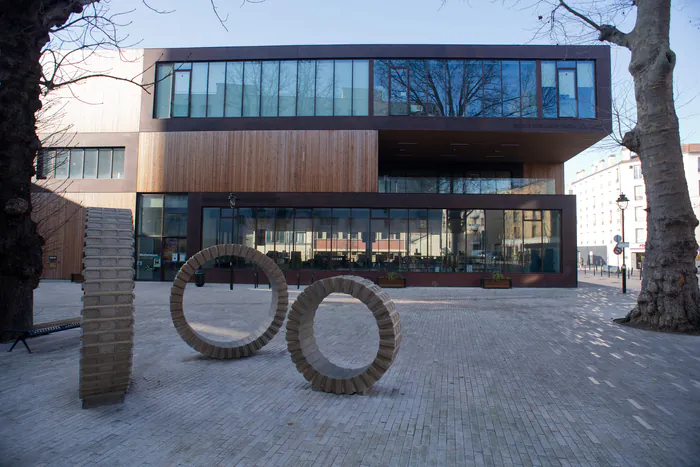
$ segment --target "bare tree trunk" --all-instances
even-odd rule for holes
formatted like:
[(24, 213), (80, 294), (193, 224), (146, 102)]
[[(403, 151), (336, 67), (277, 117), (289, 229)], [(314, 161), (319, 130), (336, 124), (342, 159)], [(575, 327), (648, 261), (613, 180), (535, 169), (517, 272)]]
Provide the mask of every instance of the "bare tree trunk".
[(35, 113), (41, 108), (40, 93), (40, 81), (41, 77), (40, 58), (43, 46), (48, 42), (51, 28), (65, 23), (71, 13), (79, 13), (89, 1), (81, 0), (28, 0), (19, 3), (9, 0), (0, 0), (0, 118), (0, 216), (0, 340), (4, 330), (31, 326), (33, 321), (33, 289), (37, 287), (42, 271), (42, 246), (44, 242), (31, 218), (32, 207), (30, 191), (35, 159), (40, 143), (35, 131), (36, 122)]
[(637, 109), (637, 126), (626, 135), (622, 143), (640, 156), (645, 183), (648, 207), (646, 248), (642, 288), (637, 305), (621, 322), (668, 331), (692, 332), (700, 330), (699, 292), (694, 260), (697, 249), (695, 230), (698, 222), (692, 209), (684, 172), (678, 122), (673, 99), (673, 72), (676, 58), (669, 45), (670, 13), (670, 0), (643, 0), (638, 2), (637, 21), (634, 30), (628, 36), (632, 56), (629, 68), (634, 80)]

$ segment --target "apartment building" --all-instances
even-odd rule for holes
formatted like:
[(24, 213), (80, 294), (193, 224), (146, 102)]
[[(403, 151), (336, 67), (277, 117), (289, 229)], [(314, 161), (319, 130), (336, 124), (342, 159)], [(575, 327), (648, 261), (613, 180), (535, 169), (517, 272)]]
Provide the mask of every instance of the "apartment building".
[[(604, 264), (622, 266), (622, 256), (614, 254), (613, 249), (615, 245), (614, 236), (622, 234), (622, 215), (616, 201), (620, 194), (624, 193), (630, 201), (625, 212), (625, 241), (631, 245), (625, 251), (627, 267), (639, 269), (643, 260), (647, 233), (646, 216), (646, 195), (640, 160), (637, 155), (624, 148), (619, 154), (612, 154), (592, 165), (590, 171), (582, 170), (576, 173), (576, 180), (567, 185), (567, 193), (577, 196), (577, 221), (578, 255), (579, 264), (599, 265)], [(697, 216), (700, 216), (700, 144), (686, 144), (682, 146), (685, 175), (693, 208)], [(700, 227), (696, 232), (696, 238), (700, 238)]]

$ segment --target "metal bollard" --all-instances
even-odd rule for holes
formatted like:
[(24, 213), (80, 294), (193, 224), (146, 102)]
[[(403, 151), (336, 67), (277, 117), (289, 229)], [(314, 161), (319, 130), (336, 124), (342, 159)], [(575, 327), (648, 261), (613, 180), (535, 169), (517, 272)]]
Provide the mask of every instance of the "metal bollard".
[(298, 273), (297, 278), (297, 289), (300, 289), (300, 273)]
[(314, 283), (315, 273), (316, 272), (312, 272), (311, 280), (310, 284), (313, 284)]
[(254, 274), (254, 288), (258, 289), (259, 281), (258, 272), (256, 271)]
[(232, 263), (230, 263), (230, 275), (229, 280), (230, 290), (233, 290), (234, 278), (234, 273)]
[(610, 279), (611, 275), (610, 268), (608, 266), (608, 276)]

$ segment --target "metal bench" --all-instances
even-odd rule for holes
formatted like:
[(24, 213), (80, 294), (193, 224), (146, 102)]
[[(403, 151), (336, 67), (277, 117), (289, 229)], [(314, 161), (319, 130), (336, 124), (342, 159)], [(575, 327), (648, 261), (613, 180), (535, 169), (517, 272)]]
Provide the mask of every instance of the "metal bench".
[(50, 322), (37, 324), (30, 329), (12, 329), (8, 332), (20, 333), (8, 351), (11, 352), (20, 340), (25, 346), (30, 354), (31, 351), (26, 341), (26, 339), (45, 335), (71, 329), (80, 328), (81, 324), (81, 318), (70, 318), (72, 319), (61, 320)]

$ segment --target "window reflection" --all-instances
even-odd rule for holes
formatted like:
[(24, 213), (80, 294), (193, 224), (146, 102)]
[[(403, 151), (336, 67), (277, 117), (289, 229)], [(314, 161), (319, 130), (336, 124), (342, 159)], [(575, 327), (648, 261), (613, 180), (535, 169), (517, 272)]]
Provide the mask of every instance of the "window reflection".
[(244, 62), (244, 70), (243, 115), (245, 117), (258, 117), (260, 113), (261, 83), (261, 62)]
[[(537, 103), (537, 60), (448, 60), (432, 59), (374, 60), (374, 86), (371, 91), (374, 104), (374, 115), (531, 118), (537, 117), (539, 104), (545, 118), (569, 117), (595, 118), (595, 65), (593, 61), (541, 61), (542, 101)], [(370, 95), (369, 84), (369, 60), (291, 60), (277, 61), (162, 63), (157, 65), (154, 118), (183, 117), (222, 117), (332, 116), (367, 116)]]
[[(424, 209), (310, 208), (239, 208), (235, 209), (203, 208), (202, 247), (232, 241), (256, 248), (276, 261), (281, 268), (308, 269), (404, 271), (408, 272), (509, 273), (561, 273), (561, 211), (538, 210)], [(140, 230), (140, 235), (160, 236), (160, 232), (147, 227), (149, 218), (157, 221), (159, 228), (162, 215), (163, 197), (158, 195), (140, 197), (139, 218), (144, 230)], [(242, 260), (233, 258), (235, 267), (253, 267)], [(228, 266), (228, 259), (220, 264)]]

